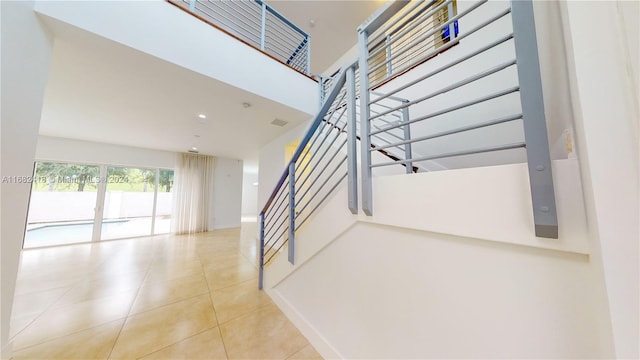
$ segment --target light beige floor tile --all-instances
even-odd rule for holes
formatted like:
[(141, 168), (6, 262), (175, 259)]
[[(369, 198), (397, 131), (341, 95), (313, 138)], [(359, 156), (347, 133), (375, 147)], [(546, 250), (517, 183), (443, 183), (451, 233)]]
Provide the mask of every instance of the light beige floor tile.
[(137, 358), (150, 354), (217, 325), (213, 308), (209, 296), (205, 294), (135, 315), (128, 318), (112, 352), (110, 359)]
[(144, 272), (119, 275), (104, 279), (91, 281), (87, 280), (79, 283), (73, 287), (66, 293), (54, 304), (54, 308), (66, 306), (86, 301), (110, 297), (120, 293), (136, 291), (141, 285), (146, 273)]
[(230, 265), (226, 267), (222, 267), (218, 269), (205, 271), (210, 290), (215, 290), (238, 284), (248, 280), (257, 278), (258, 271), (250, 262), (246, 261), (237, 265)]
[(12, 312), (13, 316), (20, 317), (25, 315), (40, 314), (43, 312), (59, 300), (64, 294), (70, 290), (70, 287), (60, 288), (33, 293), (14, 296), (14, 299)]
[(309, 343), (275, 305), (268, 305), (241, 317), (220, 325), (222, 335), (229, 359), (285, 359), (299, 351)]
[(162, 282), (181, 278), (189, 276), (203, 275), (203, 269), (199, 262), (188, 265), (164, 264), (154, 265), (150, 268), (146, 278), (145, 279), (145, 285), (152, 282)]
[(10, 333), (9, 337), (12, 339), (34, 321), (40, 314), (36, 313), (25, 315), (19, 316), (15, 316), (15, 315), (11, 317), (10, 326)]
[(208, 286), (203, 273), (195, 275), (188, 276), (166, 281), (146, 283), (140, 288), (138, 295), (132, 307), (130, 314), (135, 314), (192, 297), (203, 294), (209, 294)]
[(107, 359), (124, 321), (124, 319), (85, 330), (18, 351), (14, 352), (12, 359), (18, 360), (23, 359)]
[(258, 289), (258, 285), (256, 281), (250, 280), (245, 282), (218, 290), (213, 291), (211, 295), (218, 321), (221, 324), (250, 312), (263, 306), (272, 304), (271, 300), (265, 292)]
[(301, 350), (296, 353), (287, 359), (288, 360), (323, 360), (323, 357), (309, 344)]
[(131, 291), (100, 299), (86, 301), (71, 305), (59, 308), (51, 308), (39, 317), (24, 330), (14, 337), (14, 349), (17, 350), (86, 329), (119, 319), (125, 318), (136, 295), (136, 291)]
[(247, 265), (255, 267), (246, 257), (239, 252), (234, 251), (232, 252), (226, 252), (213, 255), (214, 256), (204, 257), (201, 261), (202, 265), (205, 271), (214, 271), (220, 269), (229, 267), (234, 266), (238, 267)]
[(205, 359), (226, 359), (226, 353), (219, 329), (216, 327), (186, 339), (175, 344), (141, 358), (145, 360), (156, 359), (186, 360)]

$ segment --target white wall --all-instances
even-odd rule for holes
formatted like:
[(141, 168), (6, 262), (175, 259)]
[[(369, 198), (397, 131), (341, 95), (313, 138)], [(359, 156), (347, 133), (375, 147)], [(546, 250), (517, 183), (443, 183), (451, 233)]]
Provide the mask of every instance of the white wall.
[[(33, 1), (1, 1), (0, 5), (1, 17), (1, 84), (2, 88), (1, 109), (1, 176), (28, 176), (32, 175), (41, 110), (50, 64), (52, 48), (52, 38), (33, 13)], [(30, 187), (27, 183), (3, 183), (1, 187), (1, 236), (0, 247), (1, 267), (0, 342), (2, 358), (9, 358), (11, 350), (8, 341), (10, 321), (15, 284), (27, 210)]]
[(145, 167), (173, 169), (175, 167), (176, 153), (165, 151), (140, 148), (70, 139), (44, 136), (39, 136), (36, 151), (36, 159), (42, 161), (48, 161), (71, 162), (93, 164), (104, 164), (111, 165)]
[(620, 1), (613, 2), (599, 1), (595, 2), (561, 2), (561, 6), (565, 40), (568, 48), (570, 86), (576, 126), (576, 140), (584, 185), (584, 192), (591, 244), (593, 250), (592, 259), (597, 266), (610, 318), (602, 327), (611, 330), (615, 347), (615, 356), (619, 358), (640, 358), (639, 343), (640, 336), (639, 325), (640, 314), (639, 293), (639, 231), (638, 227), (639, 211), (639, 140), (638, 71), (639, 3)]
[(244, 216), (253, 217), (258, 215), (258, 186), (252, 184), (259, 182), (259, 175), (258, 171), (252, 169), (248, 169), (245, 167), (243, 174), (242, 197), (242, 215)]
[(40, 13), (112, 40), (247, 91), (307, 113), (313, 114), (318, 110), (316, 82), (222, 32), (164, 1), (119, 1), (115, 7), (113, 2), (96, 1), (68, 2), (64, 1), (38, 1), (35, 8)]
[[(350, 215), (344, 202), (345, 190), (338, 192), (296, 236), (296, 266), (289, 264), (285, 256), (280, 256), (266, 270), (265, 285), (274, 300), (325, 357), (361, 358), (597, 358), (610, 356), (606, 329), (601, 329), (602, 309), (598, 304), (596, 266), (591, 262), (577, 160), (554, 161), (554, 176), (559, 189), (558, 210), (561, 226), (559, 239), (541, 239), (534, 236), (526, 166), (521, 164), (396, 176), (376, 177), (374, 181), (376, 211), (372, 217)], [(468, 179), (475, 179), (471, 187)]]
[(242, 195), (243, 171), (243, 165), (241, 160), (222, 158), (216, 157), (214, 169), (214, 189), (213, 187), (209, 224), (209, 229), (220, 229), (236, 227), (240, 227), (241, 223)]

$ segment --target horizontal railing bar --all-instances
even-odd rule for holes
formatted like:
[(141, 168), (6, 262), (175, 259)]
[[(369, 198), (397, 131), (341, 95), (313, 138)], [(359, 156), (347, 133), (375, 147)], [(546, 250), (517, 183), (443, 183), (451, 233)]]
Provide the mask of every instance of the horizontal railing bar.
[[(483, 122), (477, 124), (465, 126), (429, 135), (406, 140), (400, 142), (382, 146), (379, 146), (378, 149), (383, 149), (391, 147), (397, 146), (423, 141), (429, 140), (445, 136), (491, 126), (522, 119), (522, 114), (517, 114), (494, 120)], [(369, 151), (374, 151), (377, 149), (372, 149)]]
[[(367, 22), (363, 24), (358, 27), (358, 32), (365, 32), (368, 34), (374, 34), (380, 27), (386, 23), (391, 19), (398, 13), (407, 5), (412, 1), (409, 0), (396, 0), (391, 2), (383, 8), (379, 9)], [(386, 28), (387, 29), (391, 26), (393, 26), (395, 22), (399, 21), (401, 19), (397, 19), (392, 23), (387, 25)], [(420, 0), (418, 4), (420, 3), (425, 0)], [(436, 0), (432, 0), (433, 3)]]
[[(255, 21), (258, 19), (256, 18), (251, 18), (247, 16), (248, 13), (240, 11), (240, 8), (224, 1), (219, 1), (216, 3), (220, 3), (226, 6), (231, 10), (243, 17), (248, 21), (252, 22), (256, 27), (255, 29), (259, 30), (261, 26), (259, 21)], [(229, 16), (230, 15), (232, 14), (228, 12)], [(242, 1), (238, 1), (241, 3), (242, 3)]]
[[(435, 13), (443, 8), (454, 0), (448, 0), (425, 13), (422, 13), (433, 5), (430, 5), (424, 9), (422, 9), (420, 13), (416, 14), (404, 24), (395, 30), (400, 30), (399, 34), (394, 32), (386, 35), (394, 36), (388, 42), (386, 38), (380, 40), (380, 42), (370, 48), (375, 48), (382, 44), (385, 44), (368, 55), (367, 59), (371, 59), (376, 56), (382, 51), (386, 51), (386, 49), (397, 41), (403, 39), (403, 37), (417, 26), (420, 25), (424, 26), (425, 22), (424, 21), (425, 18), (433, 17)], [(404, 27), (408, 22), (413, 22), (408, 27)], [(399, 46), (396, 48), (403, 48)], [(433, 21), (431, 21), (432, 25)]]
[[(297, 201), (301, 203), (304, 198), (308, 192), (312, 189), (316, 182), (320, 179), (320, 175), (324, 173), (324, 172), (329, 166), (338, 154), (341, 152), (341, 148), (346, 144), (347, 140), (345, 139), (344, 141), (338, 149), (331, 157), (326, 163), (325, 165), (315, 178), (307, 188), (303, 194), (299, 197)], [(296, 196), (297, 194), (304, 184), (304, 182), (300, 187), (296, 192)], [(305, 178), (305, 183), (308, 178), (308, 176), (306, 180)], [(334, 174), (332, 174), (328, 176), (332, 176)]]
[(463, 86), (486, 77), (496, 73), (516, 64), (516, 60), (514, 59), (481, 72), (468, 78), (445, 87), (420, 98), (405, 103), (395, 108), (391, 109), (370, 117), (370, 121), (379, 117), (398, 110), (402, 109), (429, 99), (456, 89)]
[[(289, 46), (295, 48), (299, 43), (298, 39), (294, 40), (293, 39), (291, 35), (283, 32), (278, 28), (276, 27), (267, 27), (265, 30), (265, 36), (272, 34), (274, 38), (276, 37), (287, 41)], [(282, 37), (278, 37), (278, 33), (280, 36)]]
[[(283, 188), (279, 191), (277, 197), (275, 198), (279, 199), (285, 194), (287, 194), (287, 189)], [(270, 208), (265, 212), (265, 216), (269, 216), (270, 214), (269, 210), (270, 211), (274, 209), (274, 208)], [(288, 183), (288, 178), (287, 180), (284, 185), (287, 185)], [(276, 210), (276, 212), (278, 208), (275, 208)], [(278, 201), (277, 199), (276, 202)]]
[[(344, 67), (340, 72), (335, 81), (334, 89), (327, 95), (327, 99), (315, 117), (304, 137), (301, 141), (298, 147), (289, 163), (293, 163), (297, 162), (304, 149), (319, 126), (328, 110), (335, 100), (338, 94), (339, 90), (343, 87), (346, 80), (346, 71), (347, 67)], [(263, 212), (266, 212), (275, 197), (275, 193), (281, 187), (288, 176), (289, 176), (288, 165), (287, 165), (286, 169), (282, 174), (276, 185), (276, 186), (263, 208)]]
[[(266, 224), (265, 225), (266, 233), (269, 233), (270, 231), (280, 219), (281, 217), (282, 219), (283, 214), (286, 214), (286, 206), (285, 209), (282, 210), (284, 211), (276, 212), (276, 214), (280, 214), (276, 217), (275, 218), (275, 213), (271, 218), (272, 219), (276, 218), (271, 222)], [(282, 204), (288, 197), (285, 197), (281, 203)]]
[(523, 148), (527, 145), (523, 142), (511, 144), (505, 145), (500, 145), (477, 149), (465, 151), (454, 152), (442, 154), (434, 156), (430, 156), (408, 159), (390, 162), (374, 164), (370, 165), (372, 168), (377, 167), (400, 164), (405, 164), (411, 162), (418, 162), (430, 160), (469, 155), (491, 152), (498, 151), (508, 150), (520, 148)]
[[(293, 29), (294, 29), (299, 33), (304, 36), (307, 36), (307, 33), (302, 30), (290, 21), (283, 16), (269, 5), (265, 3), (266, 7), (267, 11), (268, 11), (279, 19)], [(263, 1), (259, 0), (255, 0), (258, 4), (263, 5)]]
[[(287, 237), (282, 243), (274, 252), (264, 263), (265, 265), (269, 263), (273, 257), (277, 255), (285, 244), (287, 243), (289, 239)], [(284, 236), (288, 229), (286, 227), (280, 236)], [(266, 253), (269, 251), (265, 252)], [(270, 248), (269, 250), (271, 250)]]
[[(371, 101), (371, 103), (376, 103), (394, 94), (418, 83), (454, 66), (496, 46), (513, 38), (513, 32), (496, 41), (454, 61), (438, 69), (420, 77), (387, 93), (386, 95), (376, 98), (375, 101)], [(497, 20), (510, 13), (510, 8), (509, 8), (472, 29), (460, 35), (453, 40), (425, 55), (422, 59), (427, 59), (435, 54), (448, 49), (459, 43), (463, 39), (473, 34), (479, 30), (487, 26)]]
[[(239, 20), (241, 22), (249, 28), (254, 30), (258, 32), (259, 33), (260, 32), (259, 28), (254, 28), (252, 27), (241, 19), (240, 20), (237, 16), (232, 19), (231, 19), (215, 9), (209, 6), (202, 2), (197, 2), (199, 3), (203, 6), (210, 10), (221, 17), (227, 20), (231, 24), (227, 24), (230, 28), (237, 32), (241, 32), (233, 25), (237, 25), (234, 19)], [(222, 11), (223, 11), (231, 16), (233, 16), (232, 14), (220, 7), (218, 8)], [(253, 33), (247, 31), (241, 27), (238, 28), (245, 31), (244, 32), (254, 35)], [(209, 14), (206, 15), (208, 15), (213, 18), (215, 18)], [(205, 13), (206, 14), (207, 13), (203, 11), (203, 13)]]
[[(328, 151), (338, 138), (339, 138), (340, 132), (337, 132), (337, 134), (317, 161), (315, 161), (315, 164), (307, 174), (307, 175), (304, 180), (301, 180), (300, 185), (300, 187), (305, 184), (307, 180), (311, 175), (317, 167), (328, 152)], [(338, 152), (339, 152), (341, 148), (346, 143), (346, 139), (338, 148)], [(335, 153), (334, 156), (330, 158), (329, 163), (335, 157)], [(313, 159), (312, 157), (308, 162), (310, 164)], [(294, 195), (298, 195), (297, 194), (300, 189), (297, 190)], [(304, 169), (301, 173), (301, 175), (304, 174)], [(323, 168), (320, 173), (325, 170)]]
[(400, 127), (404, 125), (411, 124), (431, 118), (440, 115), (457, 110), (480, 103), (486, 101), (513, 93), (519, 91), (519, 86), (515, 86), (505, 90), (494, 93), (484, 97), (479, 98), (460, 104), (432, 113), (416, 118), (410, 120), (397, 125), (390, 126), (386, 128), (371, 133), (371, 136), (391, 129)]
[[(439, 31), (440, 31), (440, 27), (430, 31), (426, 34), (421, 36), (420, 38), (413, 41), (405, 48), (395, 52), (392, 56), (388, 57), (384, 62), (379, 63), (371, 68), (369, 70), (368, 74), (372, 73), (383, 66), (387, 64), (409, 49), (423, 41), (431, 37)], [(488, 1), (489, 0), (481, 0), (462, 12), (457, 14), (446, 22), (440, 25), (443, 27), (445, 27), (457, 21)]]
[[(320, 191), (333, 176), (340, 168), (345, 162), (346, 161), (348, 157), (346, 155), (336, 166), (329, 176), (327, 176), (322, 184), (318, 187), (316, 191), (301, 209), (300, 208), (299, 214), (301, 214), (306, 208), (312, 202), (316, 195), (320, 193)], [(314, 180), (316, 181), (320, 178), (319, 177)], [(296, 215), (297, 219), (298, 215)], [(311, 188), (310, 186), (309, 189)]]
[(388, 99), (397, 101), (401, 102), (405, 102), (410, 100), (403, 98), (395, 96), (387, 96), (383, 93), (375, 91), (372, 91), (369, 93), (375, 96), (385, 96), (386, 98), (390, 98)]
[(306, 221), (318, 208), (333, 192), (342, 181), (346, 178), (348, 174), (346, 172), (338, 181), (325, 195), (308, 214), (296, 227), (296, 229), (300, 228)]
[[(271, 243), (271, 241), (270, 240), (274, 238), (277, 234), (278, 230), (282, 229), (282, 225), (287, 223), (288, 221), (288, 217), (284, 218), (286, 219), (283, 219), (275, 229), (275, 230), (271, 235), (265, 242), (265, 245)], [(270, 232), (265, 232), (265, 234), (268, 234), (272, 232)], [(277, 240), (279, 237), (276, 237)]]

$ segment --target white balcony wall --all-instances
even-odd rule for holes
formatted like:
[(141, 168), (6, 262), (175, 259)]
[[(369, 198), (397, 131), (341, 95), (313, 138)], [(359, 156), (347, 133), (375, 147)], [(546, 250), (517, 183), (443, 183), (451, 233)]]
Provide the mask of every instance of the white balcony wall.
[(62, 1), (38, 1), (34, 7), (38, 13), (122, 44), (244, 90), (304, 112), (311, 114), (317, 112), (317, 83), (268, 56), (188, 14), (165, 1), (82, 1), (78, 2)]

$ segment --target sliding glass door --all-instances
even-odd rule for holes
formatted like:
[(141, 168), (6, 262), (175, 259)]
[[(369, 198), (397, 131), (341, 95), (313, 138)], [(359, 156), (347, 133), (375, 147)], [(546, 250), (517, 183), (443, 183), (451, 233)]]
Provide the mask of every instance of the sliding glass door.
[(73, 164), (46, 162), (37, 162), (35, 169), (24, 246), (26, 248), (153, 235), (170, 233), (172, 207), (173, 170), (161, 169)]
[(98, 196), (98, 187), (99, 167), (95, 165), (88, 165), (45, 162), (36, 163), (32, 187), (24, 245), (25, 248), (83, 242), (87, 242), (93, 240), (93, 233), (96, 204)]

